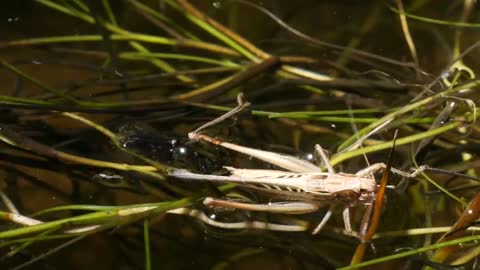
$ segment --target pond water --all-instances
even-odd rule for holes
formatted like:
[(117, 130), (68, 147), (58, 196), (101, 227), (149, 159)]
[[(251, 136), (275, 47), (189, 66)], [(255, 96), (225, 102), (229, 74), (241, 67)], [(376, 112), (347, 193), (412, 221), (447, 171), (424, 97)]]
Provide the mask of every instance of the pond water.
[[(478, 41), (477, 8), (468, 1), (410, 1), (402, 4), (409, 14), (419, 17), (407, 17), (408, 33), (398, 13), (400, 1), (139, 1), (7, 1), (0, 11), (0, 140), (0, 185), (3, 198), (2, 210), (30, 217), (35, 221), (0, 221), (1, 269), (146, 269), (144, 220), (148, 220), (151, 269), (333, 269), (348, 266), (361, 240), (345, 231), (342, 210), (350, 205), (353, 230), (357, 233), (370, 203), (355, 198), (346, 204), (333, 195), (318, 203), (318, 212), (294, 215), (204, 206), (203, 198), (212, 197), (240, 203), (269, 204), (295, 200), (295, 191), (278, 194), (244, 186), (233, 187), (209, 181), (187, 181), (165, 176), (175, 168), (195, 173), (228, 176), (227, 167), (278, 170), (282, 168), (208, 142), (189, 140), (188, 133), (237, 106), (237, 94), (241, 92), (250, 105), (241, 112), (200, 131), (218, 139), (253, 148), (287, 154), (323, 166), (314, 152), (315, 143), (323, 146), (336, 170), (352, 174), (374, 162), (386, 162), (396, 129), (399, 137), (394, 152), (394, 166), (407, 171), (414, 167), (412, 156), (420, 163), (462, 175), (427, 172), (447, 193), (441, 191), (422, 176), (410, 180), (392, 174), (381, 210), (378, 238), (367, 244), (365, 261), (434, 244), (456, 221), (477, 192), (479, 130), (476, 124), (476, 75), (480, 50), (473, 46)], [(469, 254), (476, 255), (472, 241), (440, 260), (431, 251), (373, 265), (367, 269), (420, 269), (433, 260), (442, 265)], [(303, 229), (299, 232), (254, 229), (254, 224), (280, 224)], [(310, 231), (321, 221), (331, 204), (335, 205), (331, 219), (317, 235)], [(208, 220), (225, 224), (246, 224), (243, 228), (229, 229), (207, 224)], [(28, 222), (46, 222), (45, 228), (23, 232), (18, 228), (42, 227)], [(71, 205), (68, 209), (33, 215), (42, 210)], [(155, 204), (156, 210), (138, 210), (139, 204)], [(465, 269), (475, 267), (476, 259), (466, 260)], [(362, 139), (362, 147), (351, 147), (353, 141)], [(74, 234), (68, 230), (81, 228), (87, 231)], [(126, 206), (128, 214), (112, 206)], [(407, 44), (410, 37), (415, 49)], [(378, 184), (382, 174), (376, 174)]]

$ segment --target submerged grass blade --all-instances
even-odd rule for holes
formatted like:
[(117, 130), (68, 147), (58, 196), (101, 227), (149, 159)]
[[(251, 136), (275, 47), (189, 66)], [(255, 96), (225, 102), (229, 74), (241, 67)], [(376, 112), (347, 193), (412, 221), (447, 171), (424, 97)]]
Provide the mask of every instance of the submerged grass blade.
[[(231, 31), (224, 27), (220, 24), (207, 16), (194, 7), (187, 1), (176, 1), (169, 0), (165, 2), (174, 8), (180, 9), (180, 4), (184, 10), (180, 10), (185, 16), (195, 24), (213, 36), (217, 38), (222, 41), (230, 47), (234, 49), (247, 58), (254, 62), (259, 61), (259, 57), (263, 58), (267, 58), (269, 55), (262, 51), (257, 48), (251, 43), (235, 34)], [(255, 56), (252, 52), (256, 53)], [(179, 2), (179, 4), (175, 3)]]
[(434, 250), (445, 247), (465, 244), (478, 241), (480, 240), (480, 235), (474, 235), (476, 236), (471, 236), (460, 238), (453, 240), (435, 244), (418, 248), (404, 252), (397, 253), (392, 255), (386, 256), (379, 258), (352, 265), (345, 267), (338, 268), (338, 270), (350, 270), (357, 269), (363, 267), (374, 265), (393, 260), (404, 258), (415, 255), (424, 253), (428, 251)]
[(41, 89), (49, 92), (55, 94), (55, 95), (75, 104), (77, 104), (80, 102), (77, 99), (63, 92), (46, 85), (40, 81), (27, 74), (19, 69), (11, 65), (6, 61), (5, 60), (0, 58), (0, 65), (1, 65), (19, 76), (31, 82), (35, 85), (39, 87)]
[(473, 81), (465, 84), (454, 88), (449, 89), (415, 102), (407, 105), (400, 109), (384, 116), (362, 129), (356, 134), (343, 142), (338, 148), (338, 151), (341, 151), (355, 142), (357, 138), (362, 136), (372, 130), (376, 127), (387, 121), (391, 121), (391, 119), (397, 119), (398, 117), (403, 115), (414, 110), (421, 109), (422, 107), (432, 103), (440, 99), (447, 98), (449, 94), (457, 92), (477, 86), (480, 81)]
[[(365, 147), (347, 152), (333, 155), (330, 161), (332, 165), (336, 165), (348, 159), (361, 155), (386, 149), (392, 147), (393, 141), (383, 143), (379, 144)], [(435, 136), (456, 128), (463, 124), (459, 122), (453, 122), (435, 129), (404, 137), (398, 139), (396, 143), (398, 145), (402, 145), (407, 144), (421, 140), (430, 137)]]

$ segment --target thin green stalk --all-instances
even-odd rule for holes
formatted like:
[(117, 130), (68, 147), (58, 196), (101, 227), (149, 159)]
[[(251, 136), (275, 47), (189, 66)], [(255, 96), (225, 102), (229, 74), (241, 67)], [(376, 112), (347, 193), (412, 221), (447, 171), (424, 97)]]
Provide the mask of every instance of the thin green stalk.
[[(338, 115), (348, 115), (352, 113), (355, 114), (359, 114), (376, 113), (383, 112), (386, 110), (376, 109), (353, 109), (351, 110), (339, 110), (317, 111), (294, 111), (277, 113), (273, 113), (268, 116), (270, 118), (276, 118), (280, 117), (291, 118), (305, 118), (307, 119), (312, 116)], [(392, 111), (394, 111), (393, 108)]]
[(109, 0), (102, 0), (102, 4), (104, 8), (110, 22), (115, 25), (119, 25), (118, 24), (116, 20), (115, 16), (112, 10), (111, 5), (110, 6)]
[(192, 55), (181, 54), (169, 53), (163, 53), (141, 52), (123, 52), (119, 54), (120, 58), (132, 60), (139, 60), (150, 61), (154, 58), (170, 59), (196, 62), (220, 66), (229, 67), (239, 67), (239, 65), (229, 61), (215, 59), (198, 56)]
[[(17, 228), (9, 230), (5, 230), (0, 232), (0, 239), (6, 239), (30, 234), (35, 233), (40, 233), (47, 230), (56, 229), (60, 229), (64, 226), (83, 225), (88, 225), (111, 219), (118, 216), (117, 211), (101, 211), (103, 212), (98, 212), (86, 214), (78, 216), (47, 222), (36, 225), (25, 227)], [(5, 218), (11, 213), (0, 211), (0, 218)]]
[(480, 28), (480, 23), (472, 23), (456, 21), (450, 21), (431, 18), (412, 14), (408, 13), (402, 13), (397, 9), (393, 7), (390, 6), (390, 10), (391, 10), (396, 13), (401, 14), (411, 19), (412, 19), (423, 22), (451, 27), (473, 28)]
[[(287, 118), (294, 119), (306, 119), (314, 121), (334, 122), (353, 123), (372, 123), (378, 120), (378, 118), (354, 117), (356, 118), (346, 117), (328, 116), (314, 117), (310, 117), (306, 118), (299, 116), (301, 117), (291, 117), (291, 116)], [(400, 120), (398, 121), (402, 123), (413, 124), (425, 124), (432, 123), (434, 119), (430, 117), (425, 117), (423, 118), (414, 118), (408, 119)]]
[[(373, 239), (390, 238), (399, 237), (413, 236), (422, 235), (429, 235), (441, 233), (445, 233), (451, 230), (452, 226), (445, 226), (443, 227), (432, 227), (416, 228), (412, 228), (404, 230), (392, 231), (379, 232), (375, 234), (372, 238)], [(472, 232), (477, 233), (480, 231), (480, 227), (470, 227), (466, 230)], [(424, 246), (430, 245), (428, 244), (424, 244)]]
[[(188, 197), (174, 201), (143, 204), (124, 206), (108, 207), (104, 210), (92, 213), (82, 214), (82, 215), (46, 222), (31, 226), (11, 229), (9, 230), (0, 231), (0, 239), (3, 240), (16, 237), (21, 237), (37, 233), (41, 233), (48, 230), (65, 229), (73, 227), (82, 226), (97, 225), (102, 224), (101, 227), (105, 229), (114, 227), (121, 223), (125, 224), (130, 217), (136, 217), (144, 218), (148, 216), (157, 215), (173, 209), (188, 207), (205, 194), (198, 194), (193, 196)], [(227, 184), (217, 187), (222, 192), (226, 192), (236, 186), (233, 184)], [(11, 213), (0, 211), (0, 219), (4, 219), (9, 220)]]
[[(454, 200), (458, 202), (464, 207), (468, 206), (467, 205), (467, 203), (463, 200), (459, 198), (437, 183), (427, 175), (423, 172), (419, 173), (431, 184), (434, 186), (439, 190)], [(413, 158), (413, 163), (416, 168), (419, 168), (415, 158)]]
[(31, 215), (33, 217), (43, 215), (49, 213), (61, 211), (73, 210), (78, 211), (102, 211), (113, 210), (119, 207), (117, 206), (112, 206), (92, 205), (62, 205), (64, 206), (59, 206), (46, 209), (37, 212)]
[[(168, 63), (159, 59), (151, 59), (150, 62), (157, 67), (164, 71), (168, 73), (171, 73), (176, 71), (176, 69)], [(140, 43), (135, 41), (130, 41), (129, 44), (131, 47), (142, 53), (151, 53), (147, 48)], [(193, 82), (193, 80), (187, 76), (185, 75), (178, 75), (176, 76), (180, 81), (187, 82)]]
[(136, 0), (128, 0), (128, 2), (134, 6), (136, 8), (143, 11), (144, 12), (155, 17), (156, 18), (169, 24), (175, 28), (180, 30), (183, 34), (193, 40), (194, 40), (198, 41), (199, 39), (193, 34), (188, 30), (181, 26), (177, 24), (169, 18), (160, 13), (146, 5)]
[(37, 99), (27, 98), (14, 97), (10, 96), (6, 96), (0, 95), (0, 101), (2, 101), (2, 103), (13, 104), (26, 104), (37, 105), (52, 106), (57, 105), (59, 104), (55, 103), (49, 101), (45, 101)]
[(450, 241), (443, 242), (424, 247), (419, 248), (411, 250), (404, 252), (394, 254), (356, 264), (340, 268), (337, 270), (349, 270), (358, 269), (358, 268), (377, 264), (397, 259), (399, 259), (414, 255), (423, 253), (431, 250), (435, 250), (440, 248), (449, 246), (460, 245), (480, 240), (480, 235), (474, 235), (476, 236), (471, 236), (460, 238)]
[(49, 235), (57, 230), (57, 228), (52, 228), (41, 233), (32, 238), (27, 241), (25, 241), (18, 246), (10, 250), (7, 255), (9, 257), (11, 257), (15, 255), (19, 252), (25, 249), (39, 240)]
[[(39, 148), (37, 150), (42, 150), (45, 152), (39, 152), (50, 157), (79, 164), (82, 164), (95, 167), (109, 168), (114, 169), (125, 171), (134, 171), (151, 176), (159, 180), (164, 180), (164, 176), (155, 172), (159, 169), (152, 166), (140, 165), (134, 165), (117, 163), (87, 158), (74, 155), (59, 151), (42, 144), (30, 142), (18, 142), (13, 139), (15, 138), (10, 138), (4, 134), (0, 134), (0, 140), (4, 142), (13, 146), (32, 151), (37, 152), (40, 151), (35, 151), (31, 148)], [(15, 139), (19, 140), (27, 140), (23, 136), (21, 139), (17, 138)], [(5, 128), (1, 129), (3, 133), (7, 132)]]
[(144, 221), (144, 234), (145, 262), (145, 270), (151, 270), (151, 253), (150, 246), (149, 227), (149, 222), (148, 218), (145, 218)]
[[(387, 142), (370, 146), (368, 146), (351, 151), (334, 155), (331, 159), (330, 162), (333, 166), (351, 158), (368, 153), (390, 148), (393, 146), (393, 141), (389, 141)], [(401, 145), (411, 143), (426, 138), (438, 135), (452, 129), (459, 127), (462, 124), (459, 122), (453, 122), (435, 129), (427, 131), (397, 139), (396, 145)]]
[(21, 244), (27, 242), (34, 241), (33, 243), (41, 241), (48, 241), (61, 239), (70, 238), (77, 236), (79, 234), (62, 234), (58, 235), (44, 235), (41, 237), (33, 236), (35, 237), (22, 237), (22, 238), (5, 241), (0, 242), (0, 248), (7, 247), (11, 247), (12, 245), (16, 245)]
[(170, 0), (165, 1), (171, 6), (176, 9), (180, 12), (188, 19), (201, 28), (213, 36), (222, 41), (229, 46), (247, 58), (254, 62), (258, 62), (260, 59), (247, 50), (242, 46), (232, 39), (223, 33), (219, 31), (214, 27), (202, 20), (198, 18), (189, 12), (187, 12), (178, 6), (178, 4)]
[(0, 58), (0, 65), (4, 66), (4, 67), (25, 79), (31, 82), (35, 85), (42, 89), (54, 94), (59, 97), (61, 97), (73, 103), (78, 104), (79, 102), (73, 97), (61, 91), (55, 89), (46, 85), (34, 78), (13, 66), (3, 59)]
[(406, 113), (414, 110), (431, 103), (436, 100), (442, 98), (446, 98), (448, 94), (473, 87), (477, 86), (480, 81), (474, 81), (458, 87), (447, 90), (425, 98), (423, 99), (405, 106), (394, 112), (390, 113), (386, 115), (362, 129), (348, 139), (338, 147), (338, 151), (341, 151), (349, 146), (355, 142), (357, 138), (362, 136), (366, 134), (378, 126), (379, 126), (386, 122), (396, 118)]
[(210, 25), (199, 19), (190, 14), (186, 14), (186, 17), (209, 33), (216, 37), (232, 48), (239, 52), (239, 53), (243, 55), (254, 62), (258, 62), (260, 60), (259, 59), (241, 46), (237, 43), (212, 27)]
[[(64, 99), (78, 106), (88, 108), (97, 108), (112, 107), (125, 106), (125, 103), (117, 103), (99, 102), (81, 101), (63, 92), (50, 87), (42, 83), (31, 76), (18, 69), (11, 65), (7, 62), (0, 58), (0, 64), (16, 74), (38, 86), (38, 87)], [(12, 101), (18, 101), (22, 104), (25, 100), (29, 104), (43, 105), (47, 105), (49, 103), (43, 103), (40, 101), (34, 99), (16, 98), (8, 97), (2, 96), (4, 97), (0, 97), (0, 100)], [(59, 103), (50, 103), (50, 105), (56, 105), (61, 104)], [(62, 104), (67, 104), (69, 103), (60, 103)], [(11, 103), (16, 104), (15, 102)]]
[[(78, 11), (74, 12), (64, 7), (47, 0), (35, 0), (48, 6), (65, 13), (82, 19), (90, 23), (95, 23), (95, 20), (90, 16), (82, 13)], [(103, 22), (104, 27), (109, 30), (115, 33), (124, 35), (125, 36), (129, 36), (133, 33), (123, 29), (112, 23), (107, 22)], [(165, 71), (170, 73), (175, 71), (175, 68), (166, 62), (159, 59), (152, 59), (151, 62), (152, 64)], [(134, 41), (130, 41), (130, 46), (141, 52), (149, 53), (150, 51), (140, 43)], [(182, 81), (187, 82), (192, 82), (192, 79), (187, 76), (183, 75), (178, 75), (177, 78)]]
[[(67, 35), (63, 36), (43, 37), (37, 38), (33, 38), (3, 42), (0, 43), (0, 47), (15, 46), (43, 45), (46, 44), (67, 43), (72, 42), (83, 42), (100, 41), (104, 38), (100, 35), (74, 35), (70, 36)], [(138, 41), (150, 43), (154, 44), (169, 45), (176, 45), (179, 43), (177, 41), (159, 36), (154, 36), (145, 34), (133, 33), (129, 33), (128, 35), (122, 34), (111, 34), (110, 37), (111, 40), (120, 41)]]
[[(240, 56), (234, 51), (228, 48), (213, 44), (200, 41), (188, 40), (177, 40), (160, 36), (155, 36), (146, 34), (129, 32), (128, 31), (123, 33), (111, 34), (109, 38), (116, 41), (138, 41), (148, 43), (192, 48), (197, 49), (204, 50), (215, 53), (235, 57)], [(73, 42), (92, 42), (101, 41), (103, 37), (100, 35), (75, 35), (71, 36), (65, 35), (67, 36), (32, 38), (12, 41), (0, 42), (0, 47), (37, 45)]]
[(80, 18), (81, 19), (92, 24), (96, 21), (91, 17), (83, 12), (81, 12), (72, 8), (68, 8), (64, 6), (49, 0), (34, 0), (37, 2), (56, 10), (74, 17)]
[(76, 4), (83, 12), (89, 12), (89, 9), (87, 5), (81, 0), (72, 0), (72, 2)]
[[(125, 207), (119, 207), (114, 210), (110, 210), (95, 212), (67, 218), (46, 222), (36, 225), (8, 230), (0, 231), (0, 239), (5, 239), (27, 235), (34, 233), (40, 233), (47, 230), (56, 229), (69, 228), (73, 226), (77, 226), (96, 225), (116, 220), (116, 218), (120, 218), (119, 223), (124, 218), (142, 213), (147, 213), (158, 214), (176, 208), (187, 207), (193, 202), (193, 198), (191, 197), (171, 202), (162, 202), (153, 204), (133, 205)], [(10, 213), (0, 211), (0, 218), (7, 219)]]

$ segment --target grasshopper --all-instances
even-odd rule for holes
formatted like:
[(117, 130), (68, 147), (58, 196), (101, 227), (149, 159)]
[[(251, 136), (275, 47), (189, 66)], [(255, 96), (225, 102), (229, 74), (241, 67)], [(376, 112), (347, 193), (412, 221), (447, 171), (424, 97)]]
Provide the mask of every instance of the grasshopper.
[[(199, 130), (213, 123), (217, 123), (227, 117), (223, 115), (189, 134), (189, 138), (193, 140), (201, 140), (244, 154), (248, 155), (277, 166), (285, 170), (242, 169), (230, 167), (224, 167), (230, 172), (228, 176), (201, 174), (193, 173), (183, 169), (174, 169), (169, 172), (170, 177), (191, 180), (200, 180), (224, 183), (233, 183), (253, 189), (273, 194), (277, 197), (285, 198), (286, 202), (279, 202), (264, 204), (255, 204), (236, 202), (209, 197), (205, 198), (203, 202), (206, 206), (219, 207), (227, 207), (252, 211), (263, 211), (275, 213), (294, 214), (301, 214), (315, 212), (326, 203), (332, 204), (322, 220), (312, 233), (317, 234), (327, 222), (332, 214), (335, 203), (344, 205), (343, 217), (346, 231), (352, 232), (349, 214), (349, 208), (359, 203), (371, 205), (375, 197), (377, 185), (372, 173), (385, 169), (386, 165), (382, 163), (376, 163), (354, 174), (342, 173), (336, 173), (330, 163), (320, 144), (315, 146), (315, 151), (319, 154), (328, 171), (323, 173), (321, 168), (305, 160), (291, 156), (242, 146), (231, 143), (199, 133)], [(391, 171), (406, 177), (415, 177), (423, 168), (418, 169), (412, 173), (408, 173), (392, 168)], [(225, 115), (229, 116), (241, 110), (246, 104), (239, 102), (240, 106)]]

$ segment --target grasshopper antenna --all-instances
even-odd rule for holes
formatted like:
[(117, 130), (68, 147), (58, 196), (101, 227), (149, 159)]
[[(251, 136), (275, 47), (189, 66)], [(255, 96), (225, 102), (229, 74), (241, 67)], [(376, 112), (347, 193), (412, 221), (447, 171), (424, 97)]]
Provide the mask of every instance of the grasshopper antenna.
[(237, 100), (238, 104), (236, 107), (224, 114), (213, 120), (212, 120), (201, 126), (192, 132), (188, 133), (190, 138), (194, 138), (196, 134), (197, 134), (204, 129), (219, 123), (227, 119), (240, 112), (250, 105), (250, 103), (249, 102), (244, 100), (244, 96), (242, 92), (237, 95)]
[[(356, 147), (363, 148), (363, 141), (367, 138), (365, 137), (360, 137), (358, 128), (355, 122), (353, 121), (354, 117), (352, 110), (351, 102), (349, 98), (348, 97), (346, 104), (349, 110), (350, 126), (351, 124), (352, 129), (355, 133), (357, 138), (357, 142), (356, 142), (350, 147)], [(362, 153), (363, 157), (368, 167), (369, 165), (370, 167), (370, 163), (365, 153)], [(383, 129), (383, 124), (382, 127)], [(366, 134), (369, 135), (371, 134)], [(372, 176), (373, 178), (373, 173)]]

